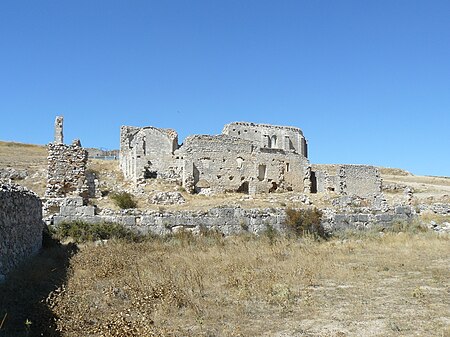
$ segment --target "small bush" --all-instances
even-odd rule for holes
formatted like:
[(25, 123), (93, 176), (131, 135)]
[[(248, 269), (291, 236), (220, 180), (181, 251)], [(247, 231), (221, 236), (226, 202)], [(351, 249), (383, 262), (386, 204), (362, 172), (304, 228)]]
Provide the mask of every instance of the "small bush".
[(138, 241), (139, 236), (122, 225), (115, 223), (101, 222), (103, 223), (88, 223), (81, 221), (73, 221), (69, 222), (64, 222), (55, 227), (53, 232), (56, 237), (60, 239), (68, 238), (70, 237), (78, 243), (82, 242), (91, 241), (113, 239), (124, 239), (128, 241)]
[(110, 197), (119, 208), (124, 209), (136, 208), (137, 207), (137, 203), (134, 199), (133, 195), (127, 192), (116, 192), (118, 193), (113, 193)]
[(327, 234), (324, 229), (321, 223), (322, 213), (319, 209), (315, 208), (311, 209), (299, 210), (288, 208), (290, 209), (286, 209), (287, 218), (286, 221), (287, 225), (293, 230), (295, 234), (299, 236), (303, 236), (306, 234), (310, 234), (317, 238), (327, 238)]

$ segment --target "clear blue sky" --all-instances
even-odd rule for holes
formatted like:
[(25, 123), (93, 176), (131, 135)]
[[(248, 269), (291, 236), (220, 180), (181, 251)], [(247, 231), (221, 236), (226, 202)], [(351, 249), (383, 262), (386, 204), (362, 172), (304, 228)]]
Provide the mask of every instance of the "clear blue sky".
[(314, 163), (358, 163), (403, 168), (417, 174), (450, 176), (450, 0), (438, 0), (326, 0), (253, 0), (156, 1), (114, 0), (39, 1), (1, 0), (0, 8), (0, 139), (42, 144), (52, 141), (54, 117), (59, 114), (65, 116), (65, 137), (67, 142), (79, 137), (85, 147), (118, 148), (120, 125), (171, 127), (179, 132), (180, 143), (189, 134), (218, 134), (226, 122), (249, 121), (301, 127), (309, 143), (310, 160)]

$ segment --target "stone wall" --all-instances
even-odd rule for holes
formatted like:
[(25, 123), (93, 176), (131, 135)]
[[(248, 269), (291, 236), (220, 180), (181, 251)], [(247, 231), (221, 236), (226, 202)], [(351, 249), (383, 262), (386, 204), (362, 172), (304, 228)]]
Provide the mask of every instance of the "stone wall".
[(246, 231), (257, 234), (262, 232), (269, 227), (282, 232), (285, 221), (285, 215), (284, 211), (277, 209), (244, 209), (233, 207), (219, 207), (204, 211), (183, 211), (171, 212), (128, 210), (124, 211), (116, 211), (105, 210), (99, 215), (79, 215), (83, 212), (74, 208), (68, 209), (68, 213), (63, 207), (60, 214), (53, 217), (53, 224), (57, 226), (59, 224), (66, 221), (81, 220), (91, 223), (100, 222), (110, 222), (122, 224), (137, 232), (144, 234), (150, 233), (158, 235), (168, 234), (183, 229), (198, 232), (203, 228), (217, 230), (225, 235), (235, 234)]
[(307, 142), (302, 132), (299, 128), (287, 126), (280, 126), (265, 124), (259, 124), (244, 122), (234, 122), (224, 126), (222, 133), (231, 136), (252, 141), (252, 142), (256, 143), (262, 148), (267, 148), (282, 149), (286, 151), (293, 151), (307, 157)]
[(45, 195), (46, 198), (58, 198), (75, 195), (87, 198), (89, 189), (86, 180), (87, 151), (82, 148), (79, 141), (75, 140), (71, 145), (67, 145), (60, 143), (52, 143), (48, 144), (48, 162), (47, 185)]
[(373, 166), (361, 165), (314, 165), (312, 169), (307, 157), (307, 142), (301, 130), (295, 127), (238, 122), (226, 124), (220, 136), (203, 135), (196, 135), (187, 138), (184, 144), (178, 146), (176, 132), (170, 129), (160, 129), (152, 127), (139, 128), (123, 126), (121, 132), (120, 166), (126, 179), (135, 180), (157, 177), (181, 183), (186, 190), (192, 193), (206, 193), (241, 192), (249, 194), (290, 191), (307, 192), (334, 192), (340, 195), (355, 195), (366, 198), (381, 194), (381, 179), (377, 169)]
[[(207, 211), (179, 211), (175, 212), (161, 211), (147, 211), (131, 210), (117, 211), (105, 210), (95, 216), (93, 206), (77, 207), (74, 202), (71, 207), (61, 208), (61, 213), (53, 218), (53, 224), (57, 225), (63, 222), (75, 220), (82, 220), (90, 223), (103, 222), (119, 223), (137, 232), (144, 234), (150, 233), (158, 235), (170, 234), (182, 229), (198, 232), (204, 229), (211, 229), (216, 230), (226, 235), (248, 232), (256, 234), (260, 234), (269, 228), (283, 232), (287, 230), (286, 223), (286, 214), (284, 209), (271, 208), (261, 209), (245, 209), (237, 207), (221, 207), (213, 208)], [(390, 227), (394, 221), (408, 221), (416, 217), (414, 210), (409, 206), (397, 206), (384, 211), (379, 211), (369, 208), (360, 211), (356, 213), (340, 212), (330, 209), (324, 209), (323, 226), (330, 232), (339, 231), (347, 229), (368, 229), (374, 226)]]
[(121, 127), (120, 167), (126, 179), (137, 181), (146, 178), (161, 178), (178, 182), (190, 193), (210, 193), (239, 192), (252, 194), (264, 192), (287, 191), (309, 191), (309, 162), (306, 157), (306, 142), (300, 129), (297, 128), (248, 123), (232, 123), (225, 127), (222, 135), (213, 136), (207, 135), (197, 135), (189, 137), (178, 148), (176, 131), (168, 129), (160, 129), (152, 127), (139, 128), (125, 126)]
[(313, 193), (318, 192), (320, 193), (333, 191), (342, 195), (356, 195), (362, 197), (369, 197), (381, 194), (382, 190), (382, 181), (377, 168), (372, 166), (364, 165), (330, 165), (314, 164), (311, 169), (312, 189)]
[(0, 184), (0, 281), (12, 269), (17, 266), (20, 262), (38, 252), (42, 245), (42, 234), (43, 230), (42, 211), (42, 205), (40, 200), (36, 194), (20, 186), (14, 185)]
[(331, 232), (336, 232), (351, 229), (363, 230), (368, 229), (374, 226), (387, 228), (397, 221), (409, 221), (416, 218), (417, 216), (414, 210), (409, 206), (399, 205), (391, 208), (385, 211), (376, 211), (373, 209), (368, 208), (365, 210), (361, 210), (353, 213), (345, 212), (344, 213), (329, 209), (324, 210), (324, 215), (322, 219), (322, 223), (325, 229)]
[(207, 189), (214, 193), (233, 192), (235, 191), (252, 194), (265, 192), (286, 191), (294, 191), (303, 192), (305, 172), (309, 166), (309, 162), (305, 157), (292, 152), (287, 152), (281, 149), (261, 148), (252, 141), (224, 135), (216, 136), (196, 136), (188, 137), (179, 151), (180, 157), (184, 159), (183, 176), (183, 184), (186, 189), (194, 188), (197, 193)]
[(178, 147), (178, 135), (174, 130), (151, 127), (140, 128), (127, 126), (122, 126), (120, 132), (120, 155), (119, 164), (125, 178), (134, 181), (147, 178), (180, 178), (180, 172), (174, 156), (174, 152)]

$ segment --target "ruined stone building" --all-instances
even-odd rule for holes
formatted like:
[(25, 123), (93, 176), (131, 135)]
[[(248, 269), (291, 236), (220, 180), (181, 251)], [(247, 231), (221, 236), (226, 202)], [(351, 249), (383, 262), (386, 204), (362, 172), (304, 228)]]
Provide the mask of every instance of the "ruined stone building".
[(362, 165), (344, 165), (338, 166), (316, 165), (312, 168), (308, 159), (308, 146), (302, 131), (297, 127), (279, 126), (241, 122), (226, 124), (221, 135), (196, 135), (188, 137), (183, 144), (179, 145), (176, 130), (151, 127), (139, 127), (122, 126), (120, 136), (120, 166), (126, 179), (137, 181), (149, 178), (160, 178), (179, 182), (189, 192), (205, 193), (240, 192), (252, 194), (259, 193), (291, 191), (304, 192), (334, 192), (342, 194), (350, 193), (367, 195), (381, 192), (381, 182), (376, 168)]
[(63, 143), (63, 117), (57, 116), (55, 122), (55, 135), (54, 142), (48, 144), (48, 159), (47, 184), (45, 194), (45, 198), (63, 198), (67, 196), (81, 196), (87, 199), (88, 188), (86, 178), (86, 167), (88, 158), (86, 149), (82, 148), (79, 140), (74, 140), (70, 146)]

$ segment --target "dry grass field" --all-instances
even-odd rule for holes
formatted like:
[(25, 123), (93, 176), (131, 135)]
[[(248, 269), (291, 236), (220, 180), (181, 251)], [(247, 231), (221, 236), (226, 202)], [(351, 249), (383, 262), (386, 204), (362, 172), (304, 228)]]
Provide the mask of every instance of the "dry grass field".
[(45, 191), (46, 181), (47, 151), (45, 146), (0, 141), (0, 170), (10, 168), (12, 168), (19, 171), (26, 172), (27, 178), (15, 181), (15, 182), (32, 190), (42, 197)]
[[(100, 245), (89, 243), (80, 246), (78, 252), (69, 261), (66, 254), (52, 250), (46, 257), (37, 257), (41, 268), (31, 264), (15, 274), (6, 288), (0, 288), (0, 298), (12, 297), (8, 303), (22, 306), (22, 310), (16, 310), (22, 321), (14, 331), (10, 324), (15, 313), (13, 309), (0, 332), (0, 336), (78, 336), (337, 336), (450, 336), (450, 238), (429, 233), (413, 234), (405, 233), (369, 234), (362, 236), (318, 242), (311, 240), (268, 235), (260, 237), (246, 236), (224, 238), (215, 234), (198, 237), (183, 233), (175, 237), (135, 243), (113, 241)], [(51, 277), (56, 286), (46, 300), (44, 291), (40, 302), (26, 290), (24, 294), (14, 293), (18, 287), (24, 287), (30, 275), (38, 285), (50, 283), (47, 279)], [(53, 257), (66, 264), (59, 267), (51, 263)], [(63, 282), (57, 277), (64, 269), (67, 279)], [(28, 301), (39, 302), (40, 308), (33, 306)], [(32, 308), (28, 314), (23, 312), (24, 308)]]

